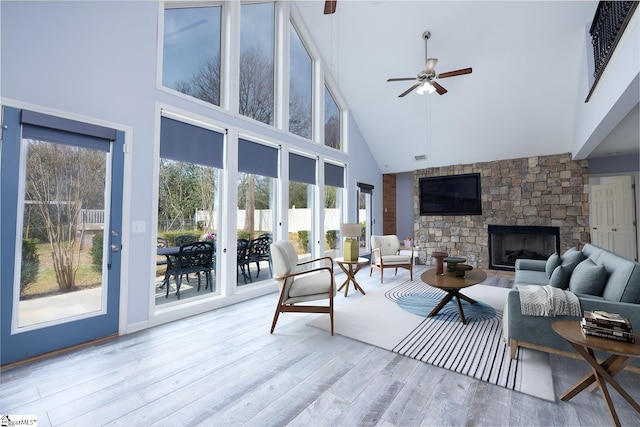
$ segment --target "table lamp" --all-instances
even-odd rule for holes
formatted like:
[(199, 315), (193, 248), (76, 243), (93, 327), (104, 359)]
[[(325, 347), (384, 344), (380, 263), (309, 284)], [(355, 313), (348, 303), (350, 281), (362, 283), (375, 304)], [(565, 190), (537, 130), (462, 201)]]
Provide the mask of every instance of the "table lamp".
[(346, 238), (344, 242), (343, 251), (343, 257), (345, 261), (357, 261), (359, 253), (358, 238), (361, 233), (361, 229), (360, 224), (356, 223), (350, 224), (346, 223), (340, 225), (340, 230), (341, 236)]

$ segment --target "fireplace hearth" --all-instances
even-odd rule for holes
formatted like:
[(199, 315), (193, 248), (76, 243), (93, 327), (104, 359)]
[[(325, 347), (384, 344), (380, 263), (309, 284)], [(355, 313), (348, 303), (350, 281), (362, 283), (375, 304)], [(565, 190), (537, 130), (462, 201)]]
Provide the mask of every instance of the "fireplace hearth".
[(512, 226), (488, 225), (489, 243), (489, 269), (505, 270), (514, 271), (516, 259), (532, 259), (545, 260), (552, 254), (559, 251), (560, 246), (559, 231), (559, 227), (529, 226)]

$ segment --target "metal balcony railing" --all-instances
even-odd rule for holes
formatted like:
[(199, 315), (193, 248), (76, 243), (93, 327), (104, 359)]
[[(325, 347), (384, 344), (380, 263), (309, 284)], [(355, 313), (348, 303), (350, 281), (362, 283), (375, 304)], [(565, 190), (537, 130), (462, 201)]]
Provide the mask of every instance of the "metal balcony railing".
[(600, 1), (597, 8), (590, 30), (590, 34), (592, 39), (594, 62), (594, 74), (595, 79), (590, 91), (585, 102), (588, 102), (608, 62), (626, 27), (639, 3), (638, 1)]

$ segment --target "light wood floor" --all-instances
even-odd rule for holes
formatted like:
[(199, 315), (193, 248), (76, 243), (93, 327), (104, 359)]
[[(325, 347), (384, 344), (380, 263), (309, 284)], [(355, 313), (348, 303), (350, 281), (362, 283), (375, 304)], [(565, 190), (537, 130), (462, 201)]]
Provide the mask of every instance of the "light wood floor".
[[(273, 336), (269, 331), (277, 296), (273, 294), (197, 316), (9, 368), (0, 373), (0, 414), (21, 414), (38, 415), (38, 426), (146, 426), (150, 425), (169, 426), (315, 426), (520, 425), (524, 426), (611, 425), (600, 393), (582, 393), (570, 402), (549, 402), (498, 387), (337, 335), (332, 337), (326, 332), (304, 324), (312, 315), (289, 313), (282, 314)], [(563, 392), (589, 370), (585, 362), (551, 355), (556, 394)], [(613, 400), (623, 425), (640, 425), (640, 415), (612, 389)], [(616, 377), (636, 400), (640, 400), (640, 373), (623, 372)], [(365, 291), (380, 287), (378, 272), (370, 279), (366, 267), (357, 276)], [(496, 285), (508, 286), (508, 278), (497, 277)], [(351, 290), (347, 301), (363, 297)], [(409, 275), (404, 269), (397, 276), (404, 281)], [(387, 270), (385, 284), (396, 279)], [(340, 294), (335, 303), (345, 303), (345, 298)], [(413, 273), (419, 277), (422, 267)], [(338, 285), (345, 276), (338, 276)]]

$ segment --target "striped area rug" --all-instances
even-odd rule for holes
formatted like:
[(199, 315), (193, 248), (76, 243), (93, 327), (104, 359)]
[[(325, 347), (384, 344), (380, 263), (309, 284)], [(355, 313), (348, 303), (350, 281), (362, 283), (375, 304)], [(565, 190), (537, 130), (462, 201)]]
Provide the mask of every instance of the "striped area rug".
[[(464, 325), (460, 320), (456, 304), (453, 300), (443, 308), (437, 316), (430, 318), (425, 317), (445, 294), (436, 288), (426, 287), (422, 284), (413, 282), (406, 283), (386, 292), (385, 298), (394, 301), (404, 309), (424, 316), (424, 320), (392, 349), (396, 353), (457, 372), (474, 377), (487, 382), (511, 389), (517, 389), (520, 379), (517, 359), (510, 359), (508, 347), (502, 337), (502, 312), (480, 301), (476, 305), (462, 301), (463, 308), (468, 324)], [(415, 304), (424, 308), (423, 313), (416, 313)], [(406, 301), (412, 302), (407, 307)]]
[[(369, 292), (365, 295), (334, 307), (335, 333), (386, 349), (395, 353), (478, 379), (486, 382), (555, 402), (552, 376), (548, 355), (534, 350), (519, 348), (516, 359), (510, 359), (509, 349), (502, 337), (502, 313), (509, 289), (480, 284), (465, 289), (463, 293), (479, 303), (475, 304), (462, 303), (468, 325), (461, 324), (456, 305), (447, 306), (437, 315), (430, 318), (425, 317), (445, 295), (444, 291), (430, 287), (419, 280), (391, 284)], [(328, 315), (314, 316), (307, 324), (329, 331)]]

